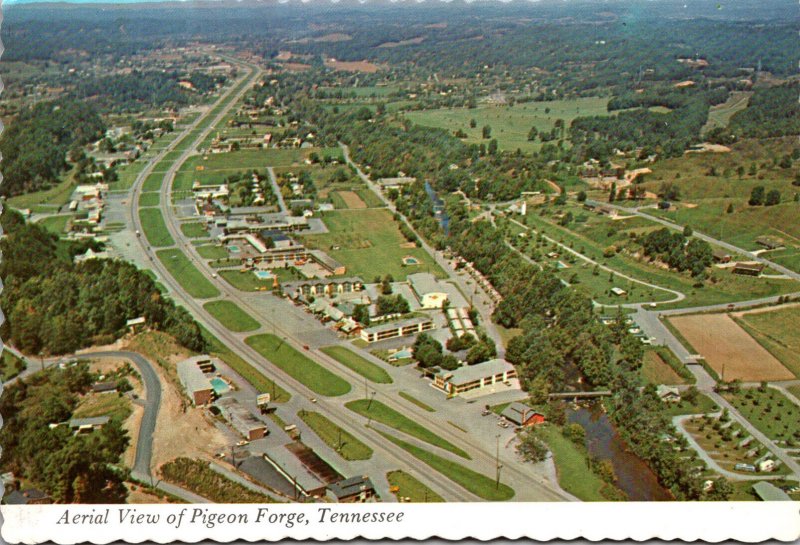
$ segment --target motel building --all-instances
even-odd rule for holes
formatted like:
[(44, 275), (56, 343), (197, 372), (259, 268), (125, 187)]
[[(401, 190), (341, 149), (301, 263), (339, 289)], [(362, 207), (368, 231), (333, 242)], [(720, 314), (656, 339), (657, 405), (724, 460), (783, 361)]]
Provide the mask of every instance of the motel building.
[(440, 371), (434, 378), (434, 386), (444, 391), (452, 397), (469, 391), (483, 388), (500, 383), (504, 383), (517, 376), (514, 366), (510, 363), (501, 359), (494, 359), (475, 365), (466, 365), (452, 371)]
[(375, 326), (361, 330), (361, 339), (369, 343), (406, 336), (435, 329), (435, 325), (431, 319), (427, 318), (415, 318), (415, 319), (392, 322)]

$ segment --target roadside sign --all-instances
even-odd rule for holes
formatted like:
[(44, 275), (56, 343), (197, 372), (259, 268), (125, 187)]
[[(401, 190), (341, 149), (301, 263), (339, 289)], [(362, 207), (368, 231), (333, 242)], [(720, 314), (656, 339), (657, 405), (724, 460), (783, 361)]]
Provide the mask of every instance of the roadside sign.
[(268, 393), (262, 393), (264, 394), (259, 394), (256, 399), (256, 402), (257, 406), (265, 405), (269, 403), (271, 399), (271, 395)]

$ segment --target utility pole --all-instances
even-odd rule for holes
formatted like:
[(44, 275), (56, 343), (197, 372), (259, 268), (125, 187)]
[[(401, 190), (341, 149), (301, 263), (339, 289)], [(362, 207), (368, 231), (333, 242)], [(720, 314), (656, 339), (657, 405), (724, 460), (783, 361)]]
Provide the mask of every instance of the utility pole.
[(499, 443), (500, 437), (499, 433), (496, 437), (496, 490), (500, 489), (499, 488), (500, 480), (500, 471), (502, 466), (499, 461)]

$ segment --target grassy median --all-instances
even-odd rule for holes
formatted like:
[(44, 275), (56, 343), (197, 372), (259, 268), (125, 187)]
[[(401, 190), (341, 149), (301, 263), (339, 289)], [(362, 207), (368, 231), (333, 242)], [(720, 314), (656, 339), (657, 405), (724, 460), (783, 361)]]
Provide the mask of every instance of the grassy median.
[(318, 394), (331, 397), (343, 395), (351, 391), (351, 385), (343, 379), (315, 362), (293, 348), (283, 340), (276, 336), (269, 334), (250, 336), (244, 341), (257, 351), (265, 358), (297, 380)]
[(465, 459), (472, 459), (467, 453), (416, 422), (376, 400), (361, 399), (346, 403), (347, 408), (363, 416), (374, 420), (432, 445), (449, 451)]
[(340, 346), (328, 346), (320, 350), (360, 375), (373, 382), (386, 384), (394, 382), (387, 372), (379, 366), (369, 361), (350, 350)]
[(324, 443), (337, 452), (346, 460), (365, 460), (372, 457), (373, 450), (368, 446), (343, 429), (332, 422), (326, 417), (320, 413), (301, 410), (298, 415), (319, 437)]
[(151, 246), (156, 247), (165, 247), (174, 245), (174, 241), (168, 230), (164, 218), (159, 208), (140, 208), (139, 215), (141, 221), (144, 234)]
[(391, 487), (398, 489), (394, 493), (397, 498), (408, 498), (408, 501), (415, 503), (423, 503), (444, 502), (443, 498), (424, 484), (411, 475), (401, 470), (396, 470), (387, 473), (387, 479)]
[(183, 252), (178, 249), (169, 249), (157, 251), (157, 256), (161, 261), (175, 280), (179, 282), (189, 295), (195, 298), (204, 299), (215, 297), (219, 295), (219, 291), (206, 278), (190, 261)]
[(259, 322), (253, 318), (234, 303), (229, 301), (214, 301), (203, 304), (204, 308), (217, 320), (225, 327), (231, 331), (236, 332), (247, 332), (257, 330), (260, 326)]

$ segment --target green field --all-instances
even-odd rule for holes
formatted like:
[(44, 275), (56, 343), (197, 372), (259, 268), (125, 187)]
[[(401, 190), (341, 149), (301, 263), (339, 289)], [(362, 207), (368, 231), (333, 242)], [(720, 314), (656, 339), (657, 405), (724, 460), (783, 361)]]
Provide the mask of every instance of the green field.
[(158, 206), (160, 203), (160, 193), (156, 192), (147, 192), (145, 193), (141, 193), (139, 199), (139, 206), (142, 207)]
[(332, 397), (347, 394), (351, 389), (351, 385), (343, 379), (315, 362), (293, 348), (280, 338), (270, 334), (263, 334), (249, 337), (244, 341), (272, 363), (319, 395)]
[(789, 306), (766, 312), (747, 313), (733, 318), (741, 326), (796, 376), (800, 379), (800, 334), (796, 326), (800, 321), (800, 306)]
[(493, 479), (449, 460), (436, 455), (390, 435), (380, 432), (385, 438), (408, 452), (429, 466), (470, 492), (488, 501), (505, 501), (511, 499), (515, 494), (513, 489), (502, 482), (498, 483)]
[(124, 421), (132, 412), (131, 402), (129, 398), (120, 393), (115, 393), (96, 394), (90, 393), (81, 398), (72, 415), (73, 418), (88, 418), (102, 416), (107, 416), (120, 422)]
[(752, 93), (748, 92), (732, 92), (728, 99), (724, 103), (713, 106), (710, 108), (707, 122), (702, 131), (703, 134), (717, 127), (727, 127), (732, 116), (737, 112), (746, 108)]
[[(169, 165), (164, 165), (164, 170), (158, 170), (150, 173), (145, 179), (142, 185), (142, 191), (147, 192), (160, 191), (164, 178), (166, 174), (166, 169)], [(160, 162), (159, 164), (156, 168), (160, 167)]]
[(202, 299), (217, 297), (219, 292), (179, 249), (158, 250), (157, 255), (172, 276), (187, 292), (191, 296), (195, 298)]
[(321, 347), (321, 351), (372, 382), (387, 384), (393, 382), (389, 374), (379, 366), (365, 359), (349, 349), (339, 346)]
[(332, 422), (320, 413), (301, 410), (298, 415), (320, 438), (326, 444), (337, 452), (346, 460), (366, 460), (372, 457), (373, 450), (368, 446), (343, 429)]
[(220, 341), (201, 325), (200, 328), (203, 333), (203, 337), (209, 345), (209, 353), (221, 359), (260, 393), (271, 393), (271, 402), (279, 403), (289, 401), (291, 396), (288, 392), (281, 387), (273, 380), (265, 376), (263, 372), (252, 365), (233, 352), (229, 347)]
[(203, 304), (204, 308), (217, 320), (225, 327), (231, 331), (238, 332), (248, 332), (257, 330), (260, 326), (259, 322), (253, 318), (234, 303), (229, 301), (214, 301)]
[(151, 246), (156, 247), (165, 247), (174, 245), (175, 243), (168, 231), (166, 224), (160, 209), (156, 208), (140, 208), (139, 213), (140, 219), (142, 223), (142, 228), (147, 239)]
[(556, 469), (559, 485), (567, 492), (577, 497), (583, 501), (607, 501), (606, 497), (602, 495), (602, 490), (609, 485), (587, 467), (587, 454), (574, 443), (563, 436), (559, 429), (550, 425), (538, 427), (538, 431), (552, 453)]
[(223, 247), (215, 245), (209, 244), (203, 244), (205, 245), (197, 246), (197, 250), (201, 257), (211, 260), (215, 260), (227, 258), (228, 254), (227, 250)]
[[(488, 145), (489, 139), (482, 139), (482, 128), (487, 125), (491, 127), (491, 137), (497, 139), (499, 148), (513, 151), (520, 148), (523, 152), (538, 151), (542, 144), (539, 140), (532, 142), (527, 139), (531, 127), (536, 127), (539, 132), (552, 130), (557, 119), (563, 119), (567, 128), (575, 117), (584, 116), (609, 115), (607, 108), (608, 98), (591, 98), (521, 103), (513, 106), (481, 105), (474, 109), (462, 108), (448, 108), (407, 112), (405, 116), (416, 124), (447, 129), (451, 134), (458, 129), (463, 130), (467, 135), (465, 142), (478, 144), (482, 142)], [(470, 128), (470, 119), (476, 120), (476, 128)]]
[(449, 451), (465, 459), (472, 459), (468, 454), (448, 441), (411, 419), (378, 401), (374, 400), (361, 399), (346, 403), (346, 407), (351, 410), (365, 417), (376, 421), (405, 433), (427, 443)]
[(6, 350), (2, 350), (2, 354), (0, 356), (0, 381), (6, 381), (16, 376), (26, 368), (26, 365), (24, 361), (18, 358)]
[(147, 161), (146, 157), (140, 157), (138, 161), (124, 165), (118, 169), (118, 180), (109, 184), (109, 189), (113, 191), (124, 190), (130, 189), (138, 176), (147, 165)]
[(756, 388), (746, 388), (735, 394), (725, 394), (725, 398), (739, 411), (742, 416), (773, 441), (800, 441), (800, 408), (788, 399), (778, 390), (771, 388), (766, 388), (763, 392)]
[(234, 270), (224, 270), (219, 272), (220, 276), (235, 288), (244, 291), (267, 291), (272, 289), (273, 285), (273, 280), (261, 280), (256, 277), (253, 272), (248, 270), (243, 272), (238, 269)]
[(18, 209), (30, 209), (34, 211), (47, 211), (52, 212), (56, 209), (68, 203), (75, 187), (70, 174), (65, 174), (63, 181), (49, 189), (25, 194), (9, 198), (7, 203), (12, 207)]
[(182, 223), (180, 226), (182, 232), (186, 237), (193, 238), (204, 238), (209, 236), (209, 234), (202, 223), (198, 222), (188, 222), (186, 223)]
[(435, 409), (431, 407), (425, 403), (417, 399), (411, 395), (403, 391), (399, 391), (398, 395), (403, 398), (421, 408), (429, 412), (435, 412)]
[(386, 474), (390, 487), (397, 487), (398, 490), (394, 493), (398, 500), (402, 497), (413, 503), (444, 502), (443, 498), (411, 475), (401, 470), (395, 470)]
[(691, 404), (687, 401), (682, 399), (680, 402), (671, 404), (664, 409), (664, 414), (669, 417), (682, 415), (695, 414), (707, 414), (715, 412), (720, 409), (712, 399), (703, 394), (699, 394), (695, 403)]
[(65, 215), (46, 217), (36, 223), (53, 234), (60, 235), (64, 234), (68, 223), (72, 216)]
[[(446, 275), (441, 269), (423, 249), (401, 247), (406, 241), (392, 217), (391, 213), (384, 209), (366, 209), (362, 210), (337, 211), (325, 213), (323, 219), (330, 233), (315, 235), (309, 235), (302, 237), (309, 247), (322, 250), (347, 267), (347, 275), (361, 276), (367, 281), (390, 274), (397, 281), (405, 280), (408, 274), (428, 271), (443, 279)], [(416, 257), (420, 264), (406, 267), (401, 260), (405, 256)]]
[[(642, 377), (647, 381), (656, 385), (661, 384), (676, 385), (685, 384), (692, 381), (688, 377), (692, 375), (687, 371), (683, 372), (685, 376), (680, 375), (673, 366), (682, 366), (681, 362), (670, 353), (668, 348), (662, 347), (646, 349), (641, 370)], [(666, 360), (672, 356), (672, 365)]]

